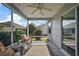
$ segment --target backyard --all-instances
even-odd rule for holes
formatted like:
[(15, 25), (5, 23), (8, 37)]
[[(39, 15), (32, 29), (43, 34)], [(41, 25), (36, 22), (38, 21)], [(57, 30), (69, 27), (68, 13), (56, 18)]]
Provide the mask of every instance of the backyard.
[[(39, 39), (41, 40), (39, 41), (48, 41), (48, 37), (43, 37)], [(32, 41), (37, 41), (36, 38), (32, 38), (31, 37)]]

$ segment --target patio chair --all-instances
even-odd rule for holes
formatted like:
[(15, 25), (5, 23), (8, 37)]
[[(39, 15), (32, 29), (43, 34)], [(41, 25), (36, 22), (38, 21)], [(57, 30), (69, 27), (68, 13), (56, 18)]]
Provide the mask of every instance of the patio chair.
[(12, 48), (6, 48), (0, 40), (0, 56), (13, 56), (15, 52)]
[[(6, 56), (10, 55), (19, 56), (17, 55), (22, 55), (27, 52), (30, 48), (32, 46), (27, 47), (28, 45), (27, 46), (28, 42), (26, 42), (30, 39), (29, 38), (25, 36), (25, 34), (20, 37), (22, 38), (19, 43), (20, 44), (15, 43), (7, 47), (5, 47), (2, 43), (1, 41), (1, 44), (0, 55), (8, 55)], [(3, 48), (3, 49), (2, 50), (2, 48)], [(4, 51), (3, 52), (3, 50), (4, 50)], [(11, 52), (11, 53), (10, 54), (10, 52)]]

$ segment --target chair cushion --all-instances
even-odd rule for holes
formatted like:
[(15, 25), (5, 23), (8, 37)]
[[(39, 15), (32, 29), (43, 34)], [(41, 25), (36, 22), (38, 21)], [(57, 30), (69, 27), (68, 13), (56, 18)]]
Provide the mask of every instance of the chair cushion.
[(6, 56), (13, 56), (15, 53), (13, 49), (11, 48), (9, 48), (1, 55)]

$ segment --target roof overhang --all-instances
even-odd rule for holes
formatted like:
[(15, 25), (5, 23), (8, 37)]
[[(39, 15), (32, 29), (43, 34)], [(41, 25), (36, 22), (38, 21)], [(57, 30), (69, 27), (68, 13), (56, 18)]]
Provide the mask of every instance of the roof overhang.
[(44, 15), (42, 15), (38, 12), (41, 12), (39, 11), (33, 14), (30, 13), (36, 8), (29, 8), (25, 6), (30, 5), (32, 4), (30, 3), (5, 3), (7, 4), (3, 4), (5, 5), (11, 9), (16, 13), (26, 19), (31, 20), (51, 20), (55, 14), (57, 14), (60, 9), (66, 4), (64, 3), (44, 3), (44, 7), (54, 10), (52, 12), (44, 10), (43, 9)]

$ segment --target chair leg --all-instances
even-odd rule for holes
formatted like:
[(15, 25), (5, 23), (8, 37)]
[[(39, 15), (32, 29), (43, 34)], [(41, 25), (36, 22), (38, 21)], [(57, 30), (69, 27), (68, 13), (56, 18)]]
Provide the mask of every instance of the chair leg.
[(23, 52), (22, 54), (23, 50), (23, 47), (21, 47), (21, 51), (20, 52), (21, 56), (23, 56)]

